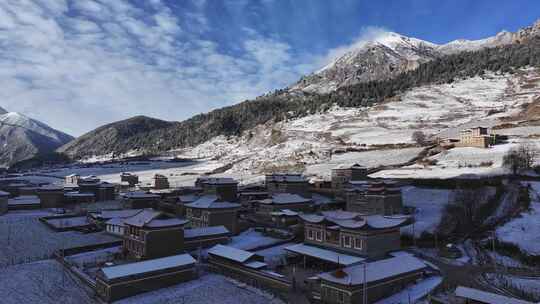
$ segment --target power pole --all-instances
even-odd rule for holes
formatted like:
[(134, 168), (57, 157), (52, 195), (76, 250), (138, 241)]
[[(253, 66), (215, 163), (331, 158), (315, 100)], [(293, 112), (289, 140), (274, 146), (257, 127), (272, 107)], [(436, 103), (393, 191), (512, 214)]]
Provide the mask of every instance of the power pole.
[(363, 304), (367, 304), (367, 298), (368, 300), (367, 293), (367, 264), (368, 263), (364, 262), (363, 267), (363, 275), (364, 279), (363, 292)]

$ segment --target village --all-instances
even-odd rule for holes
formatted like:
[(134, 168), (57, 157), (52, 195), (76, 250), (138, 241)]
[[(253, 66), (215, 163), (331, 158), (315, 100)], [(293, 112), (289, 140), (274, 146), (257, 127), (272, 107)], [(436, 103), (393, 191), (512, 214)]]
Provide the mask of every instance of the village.
[[(120, 182), (107, 182), (94, 175), (84, 176), (74, 173), (54, 177), (42, 172), (7, 174), (0, 179), (0, 260), (0, 278), (6, 285), (0, 288), (0, 295), (12, 304), (47, 296), (52, 304), (57, 299), (64, 303), (149, 303), (156, 299), (178, 303), (207, 303), (211, 297), (221, 303), (409, 303), (533, 303), (538, 294), (512, 284), (512, 277), (534, 286), (540, 276), (533, 254), (521, 259), (506, 256), (508, 249), (491, 229), (507, 220), (502, 212), (519, 212), (522, 203), (539, 200), (540, 183), (533, 178), (522, 179), (505, 176), (484, 179), (435, 181), (407, 179), (372, 178), (373, 170), (355, 163), (332, 167), (329, 180), (310, 179), (298, 172), (268, 172), (260, 183), (241, 183), (232, 177), (188, 174), (193, 181), (192, 185), (172, 186), (167, 175), (154, 173), (150, 183), (141, 181), (136, 172), (120, 172), (117, 177)], [(441, 141), (437, 144), (443, 148), (451, 145), (488, 149), (500, 140), (485, 127), (462, 130), (459, 138)], [(470, 222), (463, 220), (468, 214), (440, 214), (454, 209), (438, 205), (444, 196), (448, 205), (460, 205), (474, 200), (480, 204)], [(31, 280), (19, 282), (9, 278), (16, 273), (25, 273)], [(443, 228), (451, 224), (449, 218), (455, 219), (454, 227), (446, 233)], [(476, 224), (483, 215), (482, 224), (477, 227), (464, 227)], [(439, 208), (438, 216), (429, 212)]]

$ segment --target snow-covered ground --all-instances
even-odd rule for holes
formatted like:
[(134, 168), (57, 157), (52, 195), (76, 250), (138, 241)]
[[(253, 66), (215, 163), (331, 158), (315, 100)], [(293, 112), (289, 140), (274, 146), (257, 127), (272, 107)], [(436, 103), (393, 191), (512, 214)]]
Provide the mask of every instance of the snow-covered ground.
[(510, 275), (505, 275), (489, 273), (484, 275), (488, 282), (493, 285), (504, 290), (518, 291), (519, 293), (523, 292), (527, 294), (529, 297), (533, 297), (536, 301), (540, 300), (540, 281), (538, 278), (534, 278), (522, 277)]
[(119, 239), (104, 233), (98, 233), (84, 234), (72, 231), (64, 232), (54, 232), (38, 220), (39, 217), (50, 214), (40, 211), (32, 211), (22, 212), (7, 213), (0, 217), (0, 267), (3, 266), (24, 263), (51, 258), (54, 251), (59, 249), (100, 243), (114, 241)]
[[(454, 201), (454, 191), (447, 189), (440, 189), (422, 188), (411, 186), (402, 188), (403, 200), (404, 206), (416, 208), (414, 230), (415, 237), (420, 237), (425, 232), (430, 233), (434, 233), (440, 224), (446, 205)], [(401, 228), (402, 234), (413, 235), (413, 226), (412, 225)]]
[(44, 260), (42, 261), (10, 266), (6, 268), (0, 269), (0, 302), (3, 304), (23, 304), (30, 303), (53, 304), (61, 303), (66, 304), (94, 304), (96, 303), (72, 278), (64, 270), (60, 263), (54, 260)]
[(81, 176), (95, 175), (105, 181), (116, 183), (120, 183), (120, 174), (123, 172), (131, 172), (137, 174), (141, 183), (152, 183), (154, 174), (161, 174), (167, 176), (171, 185), (176, 186), (192, 185), (198, 175), (210, 172), (215, 169), (224, 165), (221, 162), (203, 160), (202, 161), (180, 162), (151, 161), (108, 164), (103, 165), (97, 164), (82, 166), (71, 166), (62, 168), (36, 171), (37, 173), (44, 174), (59, 178), (51, 180), (56, 183), (63, 183), (62, 177), (72, 174), (78, 174)]
[(161, 304), (178, 303), (201, 304), (205, 303), (224, 304), (283, 304), (283, 302), (269, 294), (257, 289), (236, 282), (223, 276), (214, 274), (208, 274), (202, 276), (195, 280), (183, 283), (170, 287), (138, 295), (115, 302), (115, 304)]
[(375, 304), (395, 304), (416, 303), (420, 300), (424, 298), (429, 294), (433, 292), (442, 282), (442, 277), (434, 276), (435, 277), (430, 277), (415, 284), (407, 287), (400, 292), (396, 294), (382, 300), (376, 302)]
[(520, 217), (514, 219), (504, 225), (497, 228), (496, 233), (496, 237), (500, 242), (516, 245), (524, 254), (536, 256), (540, 255), (540, 182), (526, 182), (531, 185), (530, 193), (531, 203), (530, 210), (522, 213)]
[(327, 180), (330, 178), (331, 170), (341, 164), (352, 164), (356, 163), (365, 167), (374, 168), (381, 166), (399, 165), (405, 163), (418, 156), (418, 154), (424, 149), (420, 148), (405, 148), (403, 149), (395, 149), (377, 150), (361, 152), (351, 152), (340, 154), (333, 154), (330, 160), (325, 163), (310, 165), (306, 166), (305, 175), (310, 176), (316, 176)]
[[(460, 129), (474, 125), (495, 126), (507, 121), (499, 120), (519, 113), (523, 110), (522, 105), (532, 101), (539, 89), (538, 70), (526, 69), (523, 73), (509, 74), (499, 74), (487, 73), (482, 77), (458, 80), (450, 84), (429, 85), (413, 89), (391, 101), (370, 107), (358, 108), (345, 108), (335, 107), (324, 113), (317, 113), (300, 118), (259, 126), (239, 136), (219, 136), (197, 146), (175, 152), (181, 157), (216, 159), (221, 163), (235, 163), (227, 174), (256, 174), (267, 171), (306, 170), (307, 174), (321, 175), (334, 165), (343, 162), (358, 162), (370, 167), (405, 162), (417, 151), (405, 149), (376, 152), (347, 153), (343, 155), (334, 155), (332, 151), (352, 147), (377, 148), (384, 144), (386, 149), (396, 144), (412, 144), (412, 134), (416, 131), (421, 131), (429, 135), (444, 137), (457, 135)], [(400, 171), (384, 171), (378, 177), (450, 177), (477, 174), (501, 174), (499, 163), (501, 153), (511, 147), (502, 145), (486, 152), (458, 150), (440, 157), (441, 165), (428, 169), (413, 167)], [(459, 168), (459, 163), (479, 165), (480, 158), (495, 159), (493, 167)], [(515, 130), (523, 135), (525, 130)], [(501, 129), (501, 133), (512, 131)], [(462, 153), (466, 158), (461, 160)]]

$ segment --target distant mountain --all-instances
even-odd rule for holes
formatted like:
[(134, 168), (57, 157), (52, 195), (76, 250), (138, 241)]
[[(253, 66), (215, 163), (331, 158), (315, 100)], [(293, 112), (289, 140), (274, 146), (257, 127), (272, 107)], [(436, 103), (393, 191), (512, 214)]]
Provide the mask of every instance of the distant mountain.
[(417, 68), (419, 64), (437, 58), (441, 54), (436, 50), (438, 45), (418, 39), (406, 37), (393, 32), (388, 32), (379, 36), (377, 39), (363, 43), (357, 48), (348, 52), (335, 60), (331, 63), (315, 73), (302, 78), (298, 83), (291, 87), (291, 90), (299, 90), (318, 93), (327, 93), (336, 90), (337, 88), (351, 85), (362, 82), (387, 79), (404, 72)]
[(38, 154), (52, 152), (59, 147), (73, 139), (73, 137), (50, 127), (43, 123), (16, 112), (8, 112), (0, 107), (0, 148), (0, 167), (7, 167), (17, 162), (31, 158)]
[(392, 32), (381, 33), (376, 39), (362, 43), (352, 50), (346, 53), (315, 73), (304, 77), (290, 88), (291, 91), (299, 91), (315, 93), (328, 93), (342, 87), (353, 85), (357, 83), (389, 79), (404, 72), (416, 69), (421, 64), (443, 56), (501, 46), (523, 41), (540, 33), (540, 21), (515, 33), (503, 31), (492, 37), (478, 40), (469, 40), (461, 39), (440, 45), (419, 39), (405, 36)]
[(162, 140), (158, 137), (148, 137), (149, 133), (174, 126), (175, 123), (152, 118), (144, 116), (137, 116), (128, 119), (105, 125), (83, 135), (59, 148), (57, 151), (78, 158), (85, 156), (102, 155), (112, 153), (119, 153), (133, 151), (145, 151), (157, 144)]
[[(234, 137), (255, 134), (257, 126), (264, 126), (265, 130), (270, 130), (280, 122), (293, 120), (319, 113), (324, 113), (336, 106), (343, 108), (364, 108), (398, 99), (405, 93), (418, 87), (439, 84), (445, 84), (482, 75), (487, 72), (511, 73), (521, 68), (531, 66), (540, 67), (540, 22), (515, 33), (503, 33), (491, 38), (475, 41), (458, 40), (442, 46), (393, 33), (386, 33), (373, 41), (367, 42), (348, 52), (317, 72), (302, 79), (295, 85), (263, 95), (257, 98), (195, 116), (182, 122), (165, 122), (145, 117), (137, 117), (101, 127), (64, 146), (59, 150), (75, 158), (98, 156), (111, 153), (122, 154), (131, 152), (154, 153), (197, 146), (219, 136)], [(383, 117), (376, 123), (384, 125)], [(354, 121), (356, 117), (342, 117)], [(290, 136), (287, 141), (296, 140)], [(280, 138), (276, 132), (274, 138)]]

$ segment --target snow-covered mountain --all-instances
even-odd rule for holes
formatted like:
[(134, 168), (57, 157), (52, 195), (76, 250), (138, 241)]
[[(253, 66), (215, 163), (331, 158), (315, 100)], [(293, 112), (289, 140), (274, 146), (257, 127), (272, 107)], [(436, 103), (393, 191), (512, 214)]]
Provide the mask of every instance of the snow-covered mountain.
[(299, 90), (318, 93), (326, 93), (335, 90), (340, 87), (352, 85), (356, 83), (390, 78), (403, 72), (408, 70), (415, 69), (419, 64), (433, 59), (440, 55), (437, 49), (437, 45), (429, 42), (414, 38), (407, 37), (393, 32), (381, 33), (376, 39), (362, 43), (352, 50), (337, 58), (329, 64), (313, 74), (304, 77), (297, 83), (290, 88), (292, 91)]
[(52, 152), (57, 148), (73, 139), (73, 137), (50, 127), (43, 123), (16, 112), (8, 112), (0, 107), (0, 148), (0, 167), (7, 167), (19, 161), (30, 158), (40, 153), (48, 153)]
[(472, 51), (505, 45), (521, 41), (540, 34), (540, 20), (533, 25), (520, 30), (515, 33), (503, 31), (492, 37), (476, 40), (459, 39), (441, 45), (415, 38), (404, 36), (394, 32), (381, 32), (374, 39), (357, 44), (353, 49), (347, 52), (316, 72), (303, 78), (288, 89), (293, 92), (301, 91), (315, 93), (327, 93), (342, 87), (353, 85), (357, 83), (391, 78), (403, 72), (414, 69), (424, 62), (446, 55), (467, 51)]

